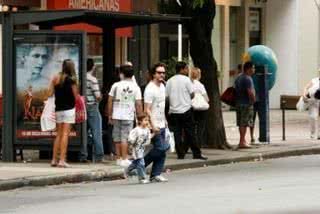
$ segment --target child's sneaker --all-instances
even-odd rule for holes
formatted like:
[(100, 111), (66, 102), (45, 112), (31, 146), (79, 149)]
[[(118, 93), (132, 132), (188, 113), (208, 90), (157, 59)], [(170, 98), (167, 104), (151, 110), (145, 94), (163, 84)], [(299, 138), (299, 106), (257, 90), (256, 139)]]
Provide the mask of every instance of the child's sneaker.
[(151, 182), (147, 179), (142, 179), (138, 181), (140, 182), (138, 183), (143, 184), (147, 184)]
[(120, 161), (120, 166), (123, 167), (128, 167), (131, 163), (131, 161), (127, 159), (123, 160)]
[(130, 172), (128, 167), (124, 169), (124, 177), (127, 178), (131, 178), (137, 176), (137, 174), (136, 170), (131, 170)]

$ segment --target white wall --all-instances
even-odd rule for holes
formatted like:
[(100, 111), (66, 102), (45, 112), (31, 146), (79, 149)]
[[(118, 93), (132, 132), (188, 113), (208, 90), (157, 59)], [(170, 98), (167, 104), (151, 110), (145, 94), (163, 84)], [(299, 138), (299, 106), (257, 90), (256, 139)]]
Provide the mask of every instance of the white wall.
[(318, 71), (318, 66), (319, 60), (318, 62), (319, 40), (319, 13), (314, 1), (298, 0), (299, 15), (298, 18), (299, 27), (298, 36), (298, 77), (299, 75), (298, 82), (298, 92), (302, 93), (304, 86), (313, 78), (319, 75)]
[(221, 10), (222, 6), (217, 6), (216, 12), (216, 16), (214, 20), (214, 28), (212, 34), (212, 39), (213, 53), (217, 63), (218, 69), (218, 71), (221, 71), (222, 67), (221, 47), (222, 40), (221, 39)]
[(276, 83), (270, 94), (270, 108), (280, 108), (280, 94), (286, 94), (293, 95), (298, 94), (298, 32), (298, 1), (300, 0), (268, 0), (266, 7), (266, 45), (272, 49), (273, 49), (277, 56), (279, 64)]

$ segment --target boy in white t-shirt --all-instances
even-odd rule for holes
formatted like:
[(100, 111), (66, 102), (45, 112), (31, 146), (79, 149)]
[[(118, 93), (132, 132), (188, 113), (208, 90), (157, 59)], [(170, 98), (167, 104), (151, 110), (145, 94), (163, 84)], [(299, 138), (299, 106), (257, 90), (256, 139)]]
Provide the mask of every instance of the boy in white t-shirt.
[(128, 159), (128, 140), (129, 132), (132, 130), (134, 122), (135, 114), (139, 115), (142, 111), (141, 95), (141, 91), (138, 85), (132, 81), (132, 77), (134, 73), (132, 66), (128, 65), (123, 65), (125, 66), (121, 66), (120, 71), (125, 78), (120, 81), (113, 84), (109, 93), (108, 106), (109, 124), (113, 124), (113, 129), (112, 133), (113, 141), (115, 145), (116, 152), (117, 164), (124, 167), (130, 165), (131, 162)]

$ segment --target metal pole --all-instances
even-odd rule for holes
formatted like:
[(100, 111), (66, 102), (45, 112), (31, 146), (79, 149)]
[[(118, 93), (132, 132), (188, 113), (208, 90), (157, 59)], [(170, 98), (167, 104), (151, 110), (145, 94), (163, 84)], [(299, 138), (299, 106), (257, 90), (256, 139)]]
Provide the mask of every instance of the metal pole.
[(182, 24), (179, 24), (178, 27), (178, 61), (182, 61)]
[(285, 141), (286, 139), (286, 135), (285, 131), (286, 133), (285, 124), (285, 113), (286, 101), (284, 100), (281, 101), (282, 117), (282, 140)]
[(259, 141), (262, 142), (266, 143), (270, 143), (270, 125), (269, 104), (269, 100), (268, 79), (268, 70), (267, 66), (256, 66), (256, 70), (257, 74), (259, 87), (260, 89), (258, 93), (259, 93), (259, 109), (261, 117), (259, 117)]
[(2, 62), (3, 84), (3, 106), (2, 106), (4, 114), (3, 115), (2, 138), (3, 150), (3, 161), (11, 162), (14, 161), (14, 143), (15, 139), (14, 115), (14, 108), (15, 110), (14, 102), (15, 96), (14, 83), (17, 81), (14, 81), (13, 60), (13, 19), (10, 13), (1, 13), (2, 29)]

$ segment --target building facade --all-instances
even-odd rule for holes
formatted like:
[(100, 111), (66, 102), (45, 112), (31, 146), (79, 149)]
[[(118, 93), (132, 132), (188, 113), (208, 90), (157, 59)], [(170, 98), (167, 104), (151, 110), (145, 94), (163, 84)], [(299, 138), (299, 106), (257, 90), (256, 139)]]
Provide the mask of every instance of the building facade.
[(278, 59), (278, 70), (276, 83), (270, 93), (270, 108), (280, 108), (280, 95), (301, 95), (304, 87), (309, 80), (319, 75), (318, 69), (319, 65), (319, 11), (314, 1), (294, 0), (217, 0), (217, 15), (215, 21), (215, 28), (213, 34), (213, 43), (214, 51), (220, 73), (221, 91), (230, 86), (229, 76), (231, 70), (235, 69), (238, 63), (241, 63), (242, 54), (252, 45), (261, 44), (265, 45), (273, 49)]
[[(42, 0), (31, 0), (27, 1), (23, 0), (0, 0), (0, 12), (5, 11), (12, 11), (31, 10), (37, 10), (41, 9), (42, 4)], [(2, 94), (2, 35), (0, 35), (0, 94)], [(30, 26), (21, 26), (21, 29), (26, 29)], [(2, 28), (1, 24), (0, 26), (0, 30)]]
[[(221, 92), (232, 84), (230, 74), (242, 60), (242, 55), (251, 45), (263, 44), (273, 49), (277, 56), (279, 65), (276, 83), (270, 94), (270, 108), (280, 108), (280, 95), (298, 95), (302, 93), (304, 85), (312, 78), (319, 75), (318, 69), (320, 64), (319, 55), (320, 44), (319, 35), (319, 12), (314, 0), (216, 0), (217, 7), (212, 38), (213, 50), (218, 66)], [(120, 64), (126, 61), (132, 61), (138, 74), (138, 80), (143, 83), (143, 75), (153, 63), (166, 60), (172, 57), (177, 57), (178, 49), (178, 27), (174, 25), (160, 24), (161, 25), (140, 26), (127, 29), (121, 29), (117, 32), (116, 43), (116, 63)], [(160, 12), (158, 1), (142, 0), (110, 0), (93, 1), (71, 0), (33, 0), (29, 1), (19, 0), (0, 0), (0, 10), (5, 4), (11, 10), (15, 8), (19, 10), (40, 9), (94, 9), (129, 12), (150, 13), (156, 13)], [(88, 37), (88, 55), (101, 60), (102, 46), (101, 29), (80, 25), (80, 28), (86, 30)], [(188, 35), (183, 33), (183, 56), (188, 58)], [(79, 30), (79, 25), (74, 26), (65, 26), (57, 29), (75, 29)]]

